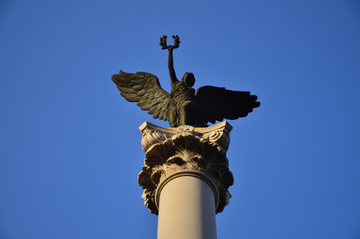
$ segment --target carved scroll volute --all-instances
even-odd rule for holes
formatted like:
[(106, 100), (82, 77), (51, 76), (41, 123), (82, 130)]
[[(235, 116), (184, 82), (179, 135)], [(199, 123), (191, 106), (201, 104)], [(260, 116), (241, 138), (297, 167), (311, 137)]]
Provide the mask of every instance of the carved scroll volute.
[(146, 152), (149, 148), (149, 147), (153, 145), (153, 144), (160, 143), (166, 140), (166, 136), (160, 131), (159, 131), (152, 129), (147, 128), (142, 132), (143, 136), (141, 141), (143, 150)]
[(230, 140), (229, 136), (222, 130), (217, 130), (213, 131), (202, 136), (211, 142), (218, 144), (222, 147), (223, 147), (225, 151), (227, 151), (229, 146)]
[(205, 128), (198, 128), (190, 126), (181, 126), (177, 128), (165, 128), (146, 122), (139, 128), (143, 135), (142, 142), (142, 146), (145, 152), (144, 166), (138, 177), (138, 183), (144, 190), (142, 197), (151, 213), (158, 214), (158, 210), (155, 204), (155, 192), (158, 185), (170, 175), (183, 170), (190, 170), (202, 173), (209, 177), (215, 184), (217, 188), (219, 197), (219, 203), (216, 212), (221, 212), (229, 202), (230, 194), (228, 189), (234, 182), (233, 176), (228, 167), (228, 160), (225, 155), (230, 142), (229, 135), (232, 128), (226, 121), (217, 125)]

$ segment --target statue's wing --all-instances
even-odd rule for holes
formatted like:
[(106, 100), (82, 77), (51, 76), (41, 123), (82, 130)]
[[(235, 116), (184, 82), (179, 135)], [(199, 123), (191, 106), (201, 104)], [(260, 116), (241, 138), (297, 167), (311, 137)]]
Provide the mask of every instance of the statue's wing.
[(125, 97), (126, 100), (130, 102), (137, 102), (137, 105), (143, 110), (148, 111), (149, 114), (153, 114), (154, 119), (158, 118), (166, 121), (168, 118), (167, 112), (170, 96), (170, 94), (161, 88), (158, 78), (154, 75), (149, 73), (141, 72), (137, 72), (136, 74), (130, 73), (126, 73), (120, 70), (120, 74), (116, 74), (111, 77), (113, 81), (117, 86), (120, 92), (121, 96)]
[(200, 116), (206, 125), (207, 122), (215, 123), (215, 121), (223, 121), (223, 119), (236, 119), (240, 117), (244, 117), (248, 115), (248, 113), (252, 112), (254, 108), (260, 106), (260, 102), (256, 101), (258, 96), (249, 94), (251, 93), (247, 91), (233, 91), (222, 88), (210, 86), (203, 86), (198, 89), (196, 93), (195, 99), (197, 107), (199, 111)]

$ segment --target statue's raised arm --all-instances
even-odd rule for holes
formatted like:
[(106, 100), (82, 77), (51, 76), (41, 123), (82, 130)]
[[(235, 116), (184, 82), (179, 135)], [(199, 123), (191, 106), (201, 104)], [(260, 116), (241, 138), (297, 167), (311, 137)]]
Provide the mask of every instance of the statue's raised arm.
[(247, 91), (231, 91), (224, 88), (209, 86), (204, 86), (199, 88), (196, 94), (192, 87), (195, 83), (195, 79), (192, 73), (186, 72), (180, 81), (177, 79), (173, 62), (173, 50), (179, 47), (180, 41), (178, 36), (173, 36), (174, 41), (174, 45), (166, 45), (166, 34), (160, 40), (161, 48), (169, 50), (168, 63), (169, 72), (172, 90), (170, 94), (161, 88), (158, 78), (150, 73), (138, 72), (136, 74), (121, 72), (112, 76), (112, 80), (117, 86), (122, 96), (127, 100), (131, 102), (138, 102), (137, 104), (142, 110), (146, 110), (149, 114), (153, 114), (153, 118), (158, 118), (169, 122), (171, 127), (177, 127), (183, 125), (188, 125), (200, 127), (206, 127), (208, 122), (214, 123), (226, 119), (235, 119), (246, 116), (255, 108), (260, 106), (256, 95), (252, 95)]
[(169, 51), (168, 60), (168, 66), (172, 89), (173, 89), (176, 82), (178, 82), (174, 68), (173, 57), (173, 50), (179, 47), (180, 42), (179, 37), (180, 36), (172, 36), (174, 40), (174, 45), (167, 45), (166, 41), (167, 37), (165, 34), (164, 36), (160, 38), (160, 45), (164, 51), (165, 50), (167, 49)]

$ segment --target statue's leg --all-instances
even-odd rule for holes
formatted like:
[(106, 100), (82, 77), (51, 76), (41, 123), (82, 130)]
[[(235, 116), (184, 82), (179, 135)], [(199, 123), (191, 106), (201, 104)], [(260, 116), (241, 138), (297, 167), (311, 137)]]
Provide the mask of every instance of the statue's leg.
[(180, 108), (180, 121), (181, 125), (194, 125), (194, 124), (196, 120), (194, 120), (195, 115), (193, 111), (194, 107), (193, 102), (189, 101), (185, 101)]
[(171, 107), (170, 109), (169, 107), (168, 114), (169, 119), (168, 117), (168, 120), (171, 128), (172, 127), (176, 127), (178, 126), (177, 121), (176, 113), (173, 107)]
[(186, 125), (188, 124), (187, 119), (186, 103), (184, 103), (180, 108), (180, 122), (179, 122), (180, 124), (178, 125)]

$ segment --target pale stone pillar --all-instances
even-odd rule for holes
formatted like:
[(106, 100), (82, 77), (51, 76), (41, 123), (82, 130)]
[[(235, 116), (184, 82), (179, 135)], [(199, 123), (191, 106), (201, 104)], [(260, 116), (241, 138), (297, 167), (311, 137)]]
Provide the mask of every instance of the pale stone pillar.
[(143, 135), (142, 144), (145, 153), (145, 165), (137, 178), (140, 186), (145, 190), (142, 196), (151, 213), (159, 215), (158, 224), (158, 239), (217, 239), (215, 214), (222, 211), (227, 204), (231, 196), (228, 189), (233, 183), (233, 176), (228, 167), (228, 160), (225, 155), (230, 142), (229, 135), (232, 128), (226, 121), (213, 126), (205, 128), (198, 128), (190, 126), (181, 126), (177, 128), (165, 128), (146, 122), (139, 127)]
[(158, 239), (185, 239), (216, 239), (216, 230), (215, 209), (216, 211), (215, 194), (218, 197), (215, 184), (212, 182), (211, 187), (209, 184), (210, 178), (204, 179), (205, 174), (196, 174), (190, 171), (180, 171), (168, 177), (159, 185), (156, 196), (156, 202), (159, 209), (158, 230)]

